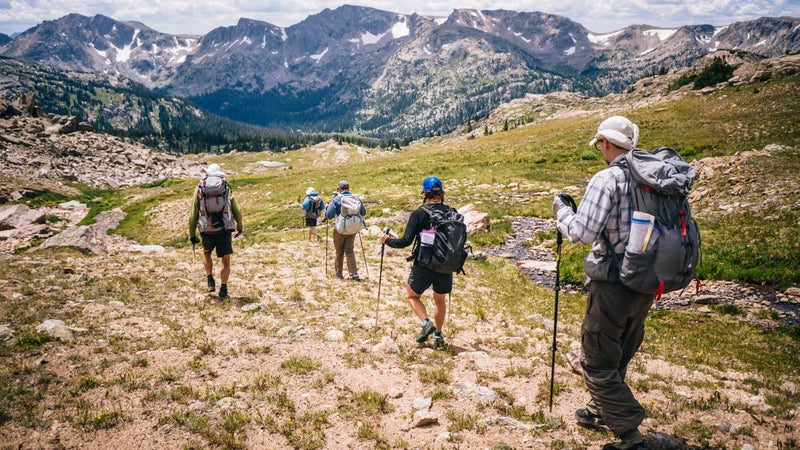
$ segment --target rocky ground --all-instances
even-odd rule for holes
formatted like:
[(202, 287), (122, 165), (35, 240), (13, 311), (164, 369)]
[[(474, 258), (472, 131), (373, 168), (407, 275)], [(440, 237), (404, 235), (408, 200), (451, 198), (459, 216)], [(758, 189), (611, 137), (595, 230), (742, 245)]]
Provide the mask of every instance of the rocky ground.
[[(494, 298), (480, 283), (500, 258), (509, 258), (527, 276), (543, 286), (552, 286), (554, 264), (552, 251), (532, 243), (536, 233), (552, 231), (553, 221), (513, 217), (514, 233), (501, 248), (489, 248), (467, 263), (468, 277), (457, 277), (446, 325), (448, 348), (439, 351), (413, 342), (419, 327), (406, 303), (403, 285), (407, 275), (406, 250), (387, 250), (379, 276), (379, 245), (375, 236), (364, 234), (358, 260), (365, 283), (335, 280), (325, 259), (325, 241), (305, 241), (305, 230), (292, 230), (282, 242), (253, 244), (237, 239), (230, 287), (232, 298), (223, 302), (205, 292), (201, 263), (188, 248), (145, 247), (119, 237), (106, 236), (101, 229), (113, 227), (120, 217), (114, 213), (99, 218), (94, 233), (95, 257), (61, 251), (5, 256), (6, 274), (0, 278), (0, 295), (9, 302), (26, 302), (49, 313), (36, 328), (55, 337), (44, 352), (33, 351), (21, 359), (6, 359), (7, 369), (17, 373), (14, 379), (42, 398), (34, 410), (37, 426), (23, 428), (18, 420), (0, 424), (4, 448), (206, 448), (512, 448), (598, 448), (613, 438), (608, 432), (588, 431), (573, 424), (572, 413), (588, 399), (577, 365), (579, 317), (560, 318), (556, 377), (558, 389), (552, 413), (547, 406), (552, 319), (531, 307), (552, 308), (552, 290), (544, 288), (521, 295), (513, 310), (485, 300)], [(753, 375), (732, 368), (724, 372), (704, 366), (681, 366), (640, 353), (633, 362), (629, 380), (652, 415), (642, 425), (652, 449), (722, 448), (751, 449), (796, 448), (796, 436), (787, 422), (767, 416), (766, 391), (758, 395), (741, 383)], [(709, 314), (707, 303), (736, 302), (749, 309), (780, 308), (796, 321), (797, 295), (780, 296), (732, 283), (707, 283), (701, 295), (670, 295), (654, 308), (694, 308)], [(23, 336), (18, 323), (0, 324), (0, 339), (9, 344)], [(675, 431), (681, 423), (709, 430), (710, 438)], [(680, 408), (682, 403), (718, 405), (712, 409)], [(564, 300), (579, 287), (567, 287)], [(187, 206), (175, 204), (161, 214)], [(383, 290), (377, 300), (378, 276)], [(799, 387), (787, 380), (785, 390)]]

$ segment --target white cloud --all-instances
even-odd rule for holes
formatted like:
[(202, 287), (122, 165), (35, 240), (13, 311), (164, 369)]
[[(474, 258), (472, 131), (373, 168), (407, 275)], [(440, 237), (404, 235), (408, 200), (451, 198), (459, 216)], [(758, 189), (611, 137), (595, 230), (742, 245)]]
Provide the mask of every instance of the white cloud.
[(226, 0), (58, 0), (0, 0), (0, 31), (7, 34), (22, 31), (45, 20), (54, 20), (73, 12), (89, 16), (101, 14), (123, 21), (139, 21), (157, 30), (168, 33), (204, 34), (217, 27), (235, 25), (241, 17), (264, 21), (287, 28), (326, 8), (334, 9), (346, 3), (400, 13), (446, 16), (455, 8), (465, 8), (485, 10), (539, 11), (568, 17), (596, 33), (605, 33), (636, 24), (646, 24), (666, 28), (694, 24), (722, 25), (767, 16), (781, 16), (800, 17), (800, 0), (540, 0), (534, 3), (529, 0), (408, 0), (400, 5), (394, 0), (305, 0)]

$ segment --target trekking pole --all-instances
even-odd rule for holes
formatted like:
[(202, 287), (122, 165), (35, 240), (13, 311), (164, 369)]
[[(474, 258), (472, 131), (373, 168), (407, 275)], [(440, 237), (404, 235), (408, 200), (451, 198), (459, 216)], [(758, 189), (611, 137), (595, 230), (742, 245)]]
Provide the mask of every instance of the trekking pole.
[(451, 300), (452, 294), (450, 293), (448, 293), (447, 310), (447, 321), (449, 324), (449, 319), (451, 312)]
[(193, 241), (192, 243), (192, 265), (194, 266), (196, 259), (195, 243)]
[(328, 238), (329, 222), (326, 218), (326, 235), (325, 242), (326, 240), (325, 249), (325, 273), (327, 279), (328, 277)]
[[(385, 247), (385, 243), (381, 243), (381, 252), (379, 270), (379, 278), (378, 291), (376, 305), (376, 319), (375, 326), (377, 330), (378, 324), (378, 319), (380, 299), (381, 288), (382, 274), (382, 268), (383, 264)], [(384, 231), (385, 234), (389, 234), (390, 228), (385, 226)]]
[(369, 273), (365, 253), (363, 242), (360, 231), (358, 234), (362, 249), (362, 253), (364, 261), (365, 270), (366, 272), (367, 278), (369, 278)]
[[(561, 251), (561, 247), (563, 240), (563, 236), (560, 230), (556, 227), (557, 233), (556, 276), (554, 289), (555, 293), (555, 299), (553, 325), (553, 337), (551, 349), (552, 352), (551, 365), (549, 401), (549, 411), (552, 412), (554, 389), (555, 360), (557, 347), (556, 343), (557, 335), (558, 306), (560, 287), (560, 273)], [(560, 193), (559, 196), (565, 204), (569, 205), (575, 212), (577, 207), (573, 199), (567, 194)]]

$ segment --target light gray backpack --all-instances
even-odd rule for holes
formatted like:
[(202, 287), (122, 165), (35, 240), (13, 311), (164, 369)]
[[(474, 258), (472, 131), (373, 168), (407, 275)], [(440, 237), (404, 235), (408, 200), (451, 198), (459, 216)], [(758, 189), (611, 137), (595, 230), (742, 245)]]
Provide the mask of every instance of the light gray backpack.
[(651, 152), (635, 149), (627, 153), (624, 160), (615, 164), (623, 167), (630, 177), (630, 192), (633, 211), (641, 211), (654, 216), (654, 232), (649, 237), (655, 241), (645, 250), (628, 245), (619, 267), (619, 280), (634, 291), (647, 294), (654, 294), (657, 299), (664, 293), (684, 289), (693, 279), (698, 281), (697, 267), (701, 259), (701, 240), (698, 227), (692, 216), (687, 197), (695, 177), (695, 171), (674, 149), (661, 147)]

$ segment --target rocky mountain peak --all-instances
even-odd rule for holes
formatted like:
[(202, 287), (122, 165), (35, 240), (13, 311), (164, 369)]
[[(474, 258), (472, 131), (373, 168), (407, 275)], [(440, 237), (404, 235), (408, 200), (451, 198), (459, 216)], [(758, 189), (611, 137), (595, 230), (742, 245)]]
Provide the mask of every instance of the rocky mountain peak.
[[(695, 59), (714, 51), (733, 48), (767, 58), (800, 51), (800, 19), (784, 17), (761, 19), (719, 27), (701, 24), (668, 29), (636, 24), (606, 35), (593, 33), (566, 17), (546, 13), (499, 10), (454, 9), (447, 18), (400, 14), (362, 6), (344, 5), (335, 9), (325, 9), (286, 29), (262, 21), (241, 18), (236, 25), (217, 28), (203, 36), (178, 36), (161, 33), (135, 22), (122, 22), (100, 15), (90, 17), (74, 14), (38, 25), (0, 48), (0, 54), (26, 62), (63, 69), (96, 72), (115, 71), (160, 92), (187, 98), (215, 114), (261, 126), (324, 131), (358, 130), (362, 134), (380, 137), (403, 137), (447, 133), (464, 123), (464, 118), (484, 115), (503, 102), (533, 94), (565, 90), (584, 95), (599, 96), (620, 92), (642, 77), (656, 72), (690, 66)], [(246, 109), (246, 118), (236, 115)]]

